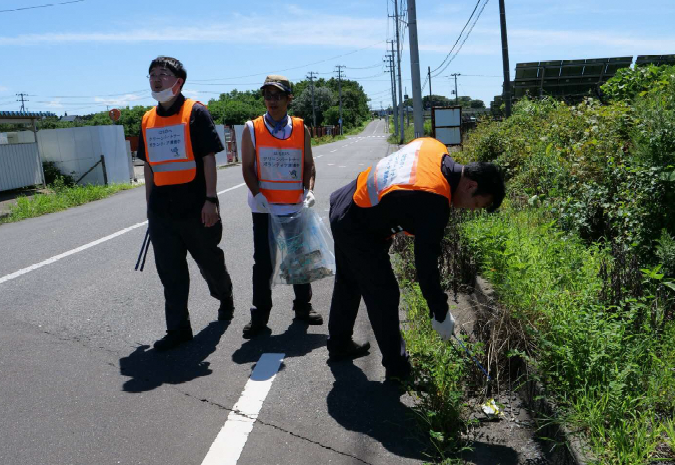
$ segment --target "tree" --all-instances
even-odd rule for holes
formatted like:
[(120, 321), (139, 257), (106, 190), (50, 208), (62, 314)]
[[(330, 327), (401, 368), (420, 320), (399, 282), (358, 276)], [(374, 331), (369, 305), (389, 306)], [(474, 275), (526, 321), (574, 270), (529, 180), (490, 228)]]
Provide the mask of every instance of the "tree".
[(235, 125), (240, 125), (265, 113), (266, 109), (263, 99), (262, 94), (259, 90), (242, 92), (235, 89), (233, 91), (220, 95), (218, 99), (213, 99), (208, 102), (208, 108), (216, 124)]
[[(324, 125), (324, 112), (336, 103), (335, 102), (332, 90), (328, 87), (318, 87), (314, 86), (314, 110), (316, 113), (316, 126)], [(313, 122), (312, 95), (312, 87), (306, 86), (300, 95), (295, 98), (292, 104), (294, 114), (304, 119), (307, 125), (311, 126)]]

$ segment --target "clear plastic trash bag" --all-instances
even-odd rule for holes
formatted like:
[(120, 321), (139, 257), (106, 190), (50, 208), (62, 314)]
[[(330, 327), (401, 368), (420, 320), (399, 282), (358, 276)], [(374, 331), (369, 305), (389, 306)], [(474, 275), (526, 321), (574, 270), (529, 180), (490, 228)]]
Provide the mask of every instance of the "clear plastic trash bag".
[(335, 274), (335, 259), (332, 235), (324, 222), (314, 209), (304, 207), (292, 214), (278, 216), (270, 213), (269, 241), (273, 267), (272, 284), (303, 284), (310, 283)]

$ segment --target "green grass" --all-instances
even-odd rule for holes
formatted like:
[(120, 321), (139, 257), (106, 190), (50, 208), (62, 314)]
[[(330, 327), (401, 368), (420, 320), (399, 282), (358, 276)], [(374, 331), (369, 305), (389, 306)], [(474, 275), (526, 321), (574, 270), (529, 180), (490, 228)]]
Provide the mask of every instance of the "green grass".
[(371, 121), (367, 120), (369, 121), (364, 121), (361, 125), (350, 128), (344, 130), (342, 135), (331, 136), (313, 137), (311, 140), (312, 146), (317, 146), (342, 140), (346, 139), (347, 136), (352, 135), (356, 135), (361, 133)]
[(108, 197), (120, 191), (137, 187), (130, 184), (113, 184), (106, 186), (98, 186), (90, 185), (69, 187), (58, 181), (49, 186), (51, 193), (42, 193), (29, 197), (23, 196), (17, 198), (17, 204), (10, 209), (8, 216), (0, 219), (0, 223), (6, 223), (15, 222), (63, 210), (86, 203)]
[[(418, 434), (428, 449), (424, 452), (436, 463), (451, 464), (460, 463), (457, 458), (460, 452), (470, 447), (462, 437), (468, 427), (468, 408), (466, 400), (468, 390), (472, 384), (467, 373), (472, 367), (450, 342), (443, 342), (431, 327), (429, 316), (429, 310), (418, 284), (414, 282), (413, 242), (409, 239), (403, 239), (396, 245), (397, 253), (394, 257), (394, 266), (402, 291), (402, 302), (407, 311), (407, 318), (403, 326), (403, 334), (413, 369), (414, 384), (408, 387), (409, 392), (414, 396), (416, 401), (413, 408), (419, 429)], [(481, 350), (479, 346), (466, 343), (474, 353), (480, 354)]]
[(675, 321), (664, 319), (662, 306), (669, 301), (663, 297), (663, 277), (651, 270), (643, 271), (642, 285), (646, 291), (642, 298), (628, 298), (619, 306), (608, 305), (602, 297), (607, 288), (602, 276), (602, 267), (613, 267), (609, 253), (598, 246), (587, 247), (578, 237), (559, 231), (547, 210), (533, 208), (509, 209), (498, 215), (483, 215), (464, 224), (463, 233), (473, 248), (483, 274), (494, 286), (504, 309), (517, 324), (525, 328), (525, 341), (514, 342), (522, 348), (521, 352), (535, 368), (549, 395), (560, 405), (559, 421), (585, 433), (600, 463), (639, 465), (666, 456), (668, 448), (672, 460), (672, 425), (675, 408)]
[[(412, 141), (415, 137), (414, 130), (414, 125), (411, 119), (411, 124), (404, 127), (404, 139), (403, 144), (406, 144)], [(394, 126), (393, 119), (390, 118), (390, 134), (391, 134), (387, 140), (391, 144), (398, 145), (400, 141), (400, 138), (394, 134)], [(424, 121), (424, 136), (429, 137), (431, 136), (431, 120)]]

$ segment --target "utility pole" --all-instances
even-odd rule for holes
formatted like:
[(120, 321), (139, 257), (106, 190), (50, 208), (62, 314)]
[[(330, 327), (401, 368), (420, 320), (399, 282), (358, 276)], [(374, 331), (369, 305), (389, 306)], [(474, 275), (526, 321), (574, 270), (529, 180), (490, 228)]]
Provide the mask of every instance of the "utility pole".
[(424, 136), (424, 122), (423, 107), (421, 91), (418, 40), (416, 17), (416, 7), (415, 0), (407, 0), (408, 8), (408, 20), (409, 38), (411, 62), (411, 69), (414, 121), (414, 130), (415, 138)]
[(22, 93), (18, 93), (16, 94), (19, 98), (18, 97), (17, 101), (21, 101), (21, 107), (20, 111), (23, 112), (25, 112), (25, 104), (24, 102), (28, 101), (28, 100), (24, 98), (28, 96), (28, 94)]
[(505, 10), (504, 0), (499, 0), (502, 48), (504, 81), (503, 88), (503, 99), (505, 103), (505, 112), (507, 119), (511, 114), (511, 96), (510, 75), (510, 71), (508, 51), (507, 31), (506, 27)]
[(311, 89), (312, 109), (313, 119), (313, 128), (317, 127), (316, 126), (316, 114), (315, 109), (314, 90), (314, 86), (313, 81), (314, 75), (317, 73), (313, 72), (309, 72), (309, 76)]
[(396, 49), (397, 55), (398, 81), (399, 101), (400, 109), (399, 113), (400, 121), (400, 144), (403, 144), (404, 140), (404, 124), (403, 101), (401, 67), (401, 61), (400, 50), (401, 46), (400, 42), (399, 27), (398, 0), (394, 0), (395, 8), (395, 18), (396, 40), (397, 45)]
[(455, 80), (455, 92), (456, 100), (455, 104), (458, 105), (458, 100), (457, 81), (457, 76), (459, 76), (462, 74), (458, 73), (454, 73), (450, 75), (453, 76)]
[[(408, 108), (409, 108), (409, 105), (406, 105), (404, 101), (405, 112), (406, 118), (406, 127), (410, 126), (410, 116)], [(407, 96), (407, 89), (406, 87), (404, 94), (404, 96)]]
[(398, 112), (398, 108), (396, 96), (396, 83), (394, 67), (394, 41), (387, 41), (391, 43), (391, 55), (387, 55), (390, 72), (392, 85), (392, 101), (393, 105), (392, 110), (393, 110), (394, 126), (394, 133), (397, 137), (399, 133), (398, 126), (399, 128)]
[(342, 68), (346, 67), (343, 65), (336, 65), (338, 74), (339, 90), (339, 118), (340, 134), (342, 135), (343, 132), (342, 127), (343, 129), (343, 120), (342, 103), (341, 80)]
[(431, 77), (430, 66), (428, 67), (428, 71), (429, 91), (429, 102), (430, 112), (433, 106), (432, 96)]

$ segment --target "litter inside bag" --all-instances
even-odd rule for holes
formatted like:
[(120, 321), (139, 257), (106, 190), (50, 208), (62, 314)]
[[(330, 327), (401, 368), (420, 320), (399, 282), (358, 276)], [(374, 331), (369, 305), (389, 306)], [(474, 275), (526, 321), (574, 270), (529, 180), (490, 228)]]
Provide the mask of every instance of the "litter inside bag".
[(303, 284), (310, 283), (335, 274), (335, 260), (332, 236), (321, 218), (313, 209), (303, 208), (297, 212), (287, 215), (278, 215), (270, 214), (270, 249), (274, 267), (272, 279), (272, 284)]

